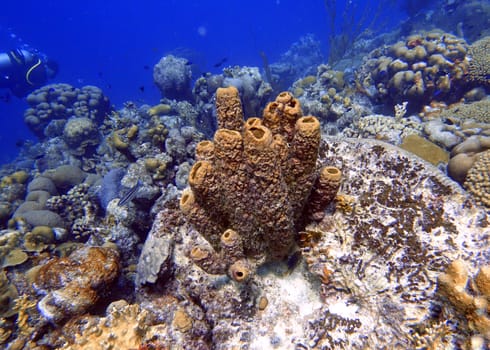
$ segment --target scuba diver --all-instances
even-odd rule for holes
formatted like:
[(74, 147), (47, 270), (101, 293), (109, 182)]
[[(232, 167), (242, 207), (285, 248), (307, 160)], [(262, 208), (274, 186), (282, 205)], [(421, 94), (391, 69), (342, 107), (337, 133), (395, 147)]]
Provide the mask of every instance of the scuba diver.
[(29, 93), (45, 84), (47, 80), (52, 78), (58, 73), (58, 64), (54, 61), (46, 58), (32, 50), (22, 48), (0, 53), (0, 88), (9, 88), (14, 95), (20, 98), (24, 97)]

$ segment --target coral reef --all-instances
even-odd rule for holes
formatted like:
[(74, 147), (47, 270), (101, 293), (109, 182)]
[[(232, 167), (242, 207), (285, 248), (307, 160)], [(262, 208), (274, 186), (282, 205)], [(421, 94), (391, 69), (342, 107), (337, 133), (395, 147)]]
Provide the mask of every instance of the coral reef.
[[(490, 116), (487, 114), (490, 109), (490, 99), (483, 99), (481, 100), (470, 103), (458, 104), (453, 105), (446, 109), (442, 110), (439, 115), (441, 118), (445, 118), (450, 119), (453, 124), (463, 124), (463, 133), (465, 129), (474, 129), (478, 127), (488, 129), (490, 124)], [(474, 124), (466, 123), (470, 120), (475, 122)], [(476, 123), (488, 124), (486, 125), (480, 125)]]
[(85, 86), (81, 88), (76, 88), (68, 84), (51, 84), (34, 91), (27, 97), (27, 101), (32, 108), (27, 109), (24, 116), (24, 120), (28, 127), (41, 139), (62, 135), (66, 122), (71, 118), (88, 118), (97, 125), (101, 123), (106, 114), (110, 113), (110, 103), (108, 98), (104, 95), (100, 89), (94, 86)]
[[(341, 17), (333, 1), (325, 1), (331, 19), (329, 56), (332, 65), (322, 64), (320, 44), (311, 34), (300, 39), (276, 62), (269, 64), (266, 52), (260, 52), (264, 67), (224, 66), (221, 74), (206, 73), (192, 76), (197, 65), (177, 55), (164, 57), (154, 66), (154, 80), (163, 98), (146, 103), (128, 101), (116, 112), (99, 88), (88, 86), (77, 88), (67, 84), (50, 84), (30, 94), (24, 120), (40, 141), (23, 143), (15, 163), (0, 168), (0, 346), (9, 349), (110, 349), (337, 349), (483, 349), (489, 347), (489, 195), (490, 133), (488, 89), (488, 28), (480, 28), (490, 8), (486, 2), (438, 1), (434, 11), (415, 15), (390, 33), (376, 34), (379, 17), (359, 18), (366, 31), (350, 26), (358, 10), (378, 11), (352, 2)], [(284, 89), (274, 101), (270, 96)], [(476, 28), (468, 21), (473, 15)]]
[(269, 65), (270, 78), (267, 73), (267, 57), (265, 52), (261, 53), (264, 64), (267, 80), (269, 84), (273, 87), (275, 92), (286, 90), (291, 86), (293, 82), (303, 77), (310, 75), (315, 74), (317, 66), (321, 64), (324, 60), (322, 53), (320, 41), (311, 33), (301, 37), (295, 42), (293, 42), (286, 52), (282, 53), (279, 60)]
[(174, 55), (168, 55), (161, 58), (159, 62), (153, 67), (153, 80), (160, 91), (163, 97), (170, 99), (183, 100), (190, 99), (192, 95), (191, 90), (192, 74), (191, 67), (188, 63), (188, 59), (172, 56)]
[(24, 171), (16, 171), (18, 172), (13, 172), (8, 175), (3, 176), (0, 181), (0, 225), (5, 226), (14, 211), (22, 202), (26, 192), (26, 183), (29, 177), (28, 173)]
[(74, 152), (81, 155), (85, 153), (88, 147), (95, 146), (99, 144), (100, 140), (99, 141), (100, 136), (97, 129), (97, 125), (90, 119), (85, 117), (78, 118), (69, 118), (64, 127), (63, 132), (62, 138), (70, 148)]
[(438, 146), (424, 138), (418, 135), (412, 134), (404, 137), (400, 147), (417, 155), (423, 159), (431, 163), (436, 166), (441, 163), (447, 164), (449, 158), (449, 154), (444, 150)]
[(137, 305), (129, 305), (125, 300), (120, 300), (110, 304), (107, 308), (107, 316), (101, 318), (94, 316), (84, 316), (66, 324), (63, 328), (62, 332), (65, 345), (58, 348), (71, 350), (82, 349), (86, 349), (101, 350), (109, 348), (116, 349), (138, 349), (143, 342), (144, 336), (149, 328), (148, 312), (142, 309)]
[(453, 179), (461, 184), (465, 182), (466, 175), (475, 162), (479, 154), (490, 148), (490, 139), (488, 136), (472, 135), (465, 140), (454, 147), (451, 152), (451, 158), (448, 164), (448, 175)]
[(371, 113), (372, 109), (370, 101), (364, 96), (354, 91), (350, 86), (343, 71), (332, 70), (330, 66), (321, 64), (317, 68), (316, 75), (310, 75), (295, 81), (290, 90), (293, 94), (300, 102), (304, 113), (314, 115), (322, 121), (322, 128), (328, 135), (335, 135), (353, 122), (357, 121), (361, 117)]
[(349, 137), (353, 137), (372, 138), (382, 140), (397, 145), (402, 143), (403, 139), (411, 135), (421, 135), (423, 132), (423, 125), (420, 119), (416, 118), (405, 118), (397, 119), (390, 116), (371, 114), (360, 118), (349, 127), (345, 128), (342, 132), (342, 135)]
[(0, 272), (0, 317), (2, 318), (9, 317), (15, 314), (16, 312), (14, 307), (15, 303), (14, 302), (18, 295), (18, 292), (15, 285), (11, 284), (7, 276), (2, 269)]
[(466, 76), (469, 68), (468, 51), (468, 45), (464, 40), (451, 34), (438, 31), (432, 31), (427, 33), (410, 35), (405, 41), (400, 41), (386, 49), (374, 50), (370, 56), (360, 69), (358, 73), (358, 80), (359, 88), (365, 91), (367, 95), (374, 99), (379, 100), (389, 99), (395, 104), (405, 101), (409, 101), (409, 107), (419, 106), (424, 103), (428, 103), (435, 99), (450, 102), (458, 101), (466, 91)]
[(98, 230), (95, 218), (98, 208), (93, 198), (89, 192), (89, 185), (84, 183), (72, 187), (67, 193), (60, 196), (54, 196), (49, 198), (46, 203), (46, 207), (50, 210), (60, 215), (69, 227), (69, 231), (72, 238), (77, 241), (85, 241), (93, 232)]
[(218, 88), (216, 105), (219, 128), (213, 142), (205, 141), (197, 147), (196, 161), (189, 175), (190, 189), (183, 193), (180, 204), (184, 213), (213, 247), (195, 246), (189, 254), (206, 271), (217, 274), (227, 273), (237, 281), (247, 280), (252, 275), (256, 265), (264, 260), (284, 258), (290, 251), (294, 242), (295, 230), (300, 226), (304, 208), (311, 193), (311, 211), (317, 213), (331, 200), (339, 185), (340, 172), (333, 168), (317, 173), (316, 164), (320, 139), (320, 125), (317, 119), (311, 116), (303, 117), (299, 103), (290, 93), (284, 92), (265, 108), (263, 121), (255, 117), (243, 122), (243, 113), (237, 88)]

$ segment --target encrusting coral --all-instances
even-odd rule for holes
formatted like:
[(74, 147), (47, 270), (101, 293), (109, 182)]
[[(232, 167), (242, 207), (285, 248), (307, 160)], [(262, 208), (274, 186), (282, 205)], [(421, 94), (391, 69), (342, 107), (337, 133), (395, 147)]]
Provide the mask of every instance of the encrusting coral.
[(483, 85), (490, 86), (490, 81), (489, 77), (490, 71), (490, 35), (484, 38), (477, 41), (470, 46), (469, 51), (471, 58), (469, 66), (469, 80)]
[(181, 208), (189, 220), (212, 246), (197, 245), (191, 250), (190, 255), (194, 262), (209, 273), (216, 274), (228, 273), (233, 279), (240, 282), (248, 280), (252, 276), (257, 265), (268, 260), (279, 260), (288, 255), (294, 243), (296, 233), (306, 217), (321, 219), (325, 205), (333, 200), (340, 184), (341, 171), (333, 166), (318, 170), (316, 164), (320, 142), (320, 123), (314, 116), (303, 116), (299, 102), (289, 92), (283, 92), (264, 109), (263, 119), (253, 118), (243, 121), (243, 112), (237, 88), (219, 88), (216, 96), (218, 128), (213, 141), (203, 141), (196, 148), (196, 161), (189, 174), (189, 188), (184, 191), (180, 203)]

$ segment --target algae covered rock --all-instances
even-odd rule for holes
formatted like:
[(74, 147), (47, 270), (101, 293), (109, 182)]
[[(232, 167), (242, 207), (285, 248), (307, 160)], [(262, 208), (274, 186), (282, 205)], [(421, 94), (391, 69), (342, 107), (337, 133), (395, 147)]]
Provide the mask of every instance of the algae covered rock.
[(108, 290), (120, 273), (119, 253), (112, 248), (102, 247), (84, 247), (71, 253), (69, 257), (55, 258), (40, 267), (36, 272), (33, 286), (40, 293), (45, 295), (38, 304), (38, 308), (43, 317), (50, 321), (57, 322), (69, 317), (82, 314), (95, 304), (99, 299), (102, 293)]

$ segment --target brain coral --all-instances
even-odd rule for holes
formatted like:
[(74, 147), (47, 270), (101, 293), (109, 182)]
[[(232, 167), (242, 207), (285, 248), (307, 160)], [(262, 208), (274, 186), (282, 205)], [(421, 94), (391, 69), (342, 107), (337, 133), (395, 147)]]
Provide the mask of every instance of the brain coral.
[(469, 79), (480, 84), (483, 84), (490, 87), (490, 36), (486, 37), (477, 41), (471, 45), (469, 49), (469, 53), (471, 58), (469, 66)]
[(320, 125), (317, 119), (311, 116), (303, 117), (299, 103), (289, 92), (283, 92), (265, 108), (263, 119), (251, 118), (243, 123), (243, 112), (237, 88), (218, 88), (216, 102), (219, 128), (214, 137), (214, 142), (204, 141), (197, 146), (196, 155), (197, 161), (190, 171), (189, 178), (190, 188), (183, 193), (181, 200), (181, 208), (191, 222), (213, 247), (198, 245), (190, 253), (193, 260), (207, 272), (215, 274), (227, 273), (237, 281), (246, 280), (253, 272), (256, 265), (265, 260), (285, 258), (293, 245), (296, 229), (301, 225), (305, 208), (311, 217), (318, 219), (323, 216), (323, 207), (334, 198), (340, 182), (340, 172), (337, 168), (326, 167), (319, 171), (316, 167), (320, 138)]
[(490, 208), (490, 150), (488, 150), (478, 154), (475, 162), (468, 172), (464, 183), (464, 187), (471, 193), (472, 193), (478, 203)]

